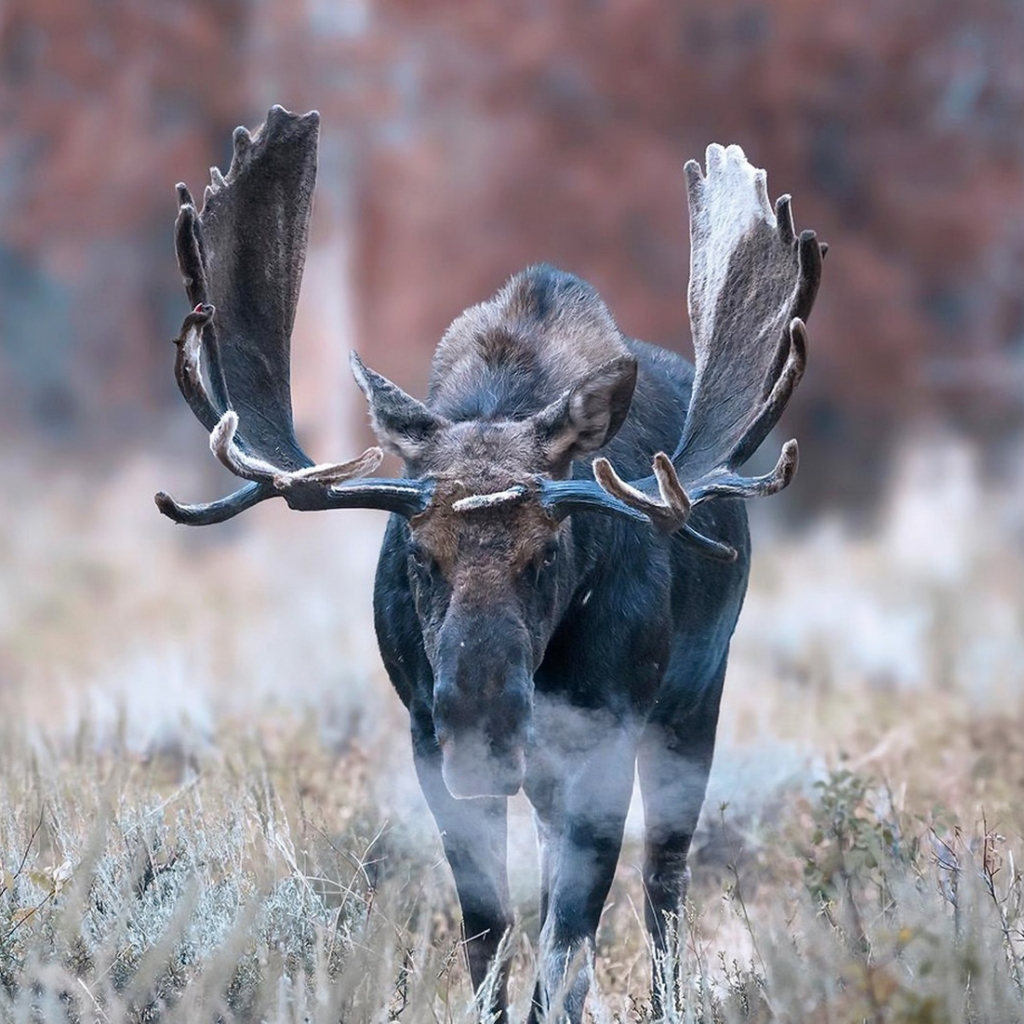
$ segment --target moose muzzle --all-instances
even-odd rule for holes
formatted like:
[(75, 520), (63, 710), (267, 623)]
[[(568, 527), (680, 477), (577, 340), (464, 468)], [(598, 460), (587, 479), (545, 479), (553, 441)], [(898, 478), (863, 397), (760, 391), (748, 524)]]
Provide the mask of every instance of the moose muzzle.
[(456, 798), (514, 795), (521, 788), (525, 773), (525, 752), (532, 713), (533, 684), (528, 639), (522, 625), (511, 617), (500, 616), (483, 623), (448, 623), (462, 628), (447, 628), (440, 647), (435, 682), (433, 712), (436, 734), (441, 749), (443, 778), (449, 791)]

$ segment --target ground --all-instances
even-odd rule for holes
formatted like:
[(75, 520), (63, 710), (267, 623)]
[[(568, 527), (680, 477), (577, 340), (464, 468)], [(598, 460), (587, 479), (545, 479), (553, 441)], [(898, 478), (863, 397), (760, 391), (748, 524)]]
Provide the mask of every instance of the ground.
[[(372, 512), (309, 515), (263, 505), (239, 522), (203, 531), (174, 527), (155, 513), (150, 494), (171, 485), (187, 499), (222, 483), (139, 454), (110, 467), (53, 464), (28, 454), (5, 457), (5, 474), (24, 483), (0, 504), (0, 1020), (474, 1021), (450, 876), (412, 772), (403, 711), (383, 678), (368, 619), (378, 520)], [(660, 970), (672, 1021), (995, 1022), (1024, 1019), (1021, 861), (1024, 769), (1024, 481), (985, 483), (968, 448), (935, 440), (908, 444), (874, 523), (857, 527), (827, 518), (794, 530), (756, 512), (754, 574), (732, 655), (715, 768), (692, 862), (694, 881), (675, 956)], [(650, 959), (641, 922), (641, 814), (635, 811), (601, 929), (588, 1011), (595, 1020), (649, 1020)], [(537, 872), (528, 806), (515, 802), (510, 858), (519, 926), (509, 940), (514, 1010), (524, 1017), (532, 983)]]

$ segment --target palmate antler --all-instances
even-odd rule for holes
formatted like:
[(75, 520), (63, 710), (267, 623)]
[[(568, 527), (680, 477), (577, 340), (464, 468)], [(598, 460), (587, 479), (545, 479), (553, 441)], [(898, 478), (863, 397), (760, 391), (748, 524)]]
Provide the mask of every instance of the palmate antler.
[[(155, 497), (161, 512), (178, 522), (199, 525), (223, 521), (268, 498), (281, 495), (293, 509), (375, 508), (412, 516), (429, 506), (434, 486), (430, 479), (367, 479), (380, 462), (381, 450), (373, 447), (349, 462), (314, 464), (295, 440), (289, 386), (290, 338), (304, 263), (316, 170), (319, 117), (315, 112), (300, 117), (275, 106), (255, 134), (236, 128), (232, 163), (226, 176), (213, 168), (200, 213), (185, 185), (178, 185), (179, 211), (175, 232), (178, 261), (193, 310), (185, 319), (177, 344), (176, 379), (187, 404), (210, 433), (210, 447), (223, 464), (248, 483), (229, 496), (207, 504), (181, 505), (162, 492)], [(624, 482), (605, 458), (594, 461), (594, 480), (535, 480), (542, 501), (558, 517), (577, 511), (597, 511), (652, 522), (665, 531), (679, 531), (708, 556), (735, 559), (735, 550), (698, 534), (688, 523), (692, 508), (715, 497), (754, 497), (773, 493), (788, 485), (798, 465), (796, 441), (787, 442), (775, 470), (761, 477), (744, 477), (738, 471), (776, 423), (803, 371), (806, 355), (806, 319), (818, 288), (823, 251), (812, 231), (795, 236), (788, 195), (770, 208), (764, 171), (751, 167), (739, 146), (710, 146), (707, 152), (707, 175), (692, 161), (686, 165), (691, 222), (690, 314), (696, 357), (696, 376), (683, 435), (673, 455), (655, 454), (652, 477)], [(489, 499), (521, 500), (529, 489), (524, 486)]]
[(737, 473), (778, 420), (803, 373), (806, 359), (806, 320), (818, 289), (824, 250), (810, 230), (796, 237), (789, 196), (780, 197), (773, 210), (767, 195), (765, 172), (750, 165), (740, 147), (709, 146), (706, 177), (696, 160), (685, 164), (691, 224), (691, 276), (688, 297), (697, 371), (683, 435), (671, 458), (660, 452), (654, 457), (653, 476), (634, 482), (623, 481), (606, 459), (594, 460), (595, 484), (588, 481), (544, 482), (543, 500), (560, 514), (584, 508), (622, 514), (623, 504), (667, 531), (680, 530), (707, 555), (729, 561), (736, 557), (735, 549), (701, 536), (687, 524), (693, 507), (718, 496), (752, 498), (772, 494), (787, 486), (797, 470), (797, 441), (786, 442), (774, 471), (760, 477), (746, 477)]
[(382, 452), (374, 447), (346, 463), (314, 464), (295, 439), (290, 394), (290, 340), (305, 259), (316, 172), (319, 118), (316, 111), (299, 117), (276, 105), (254, 135), (242, 127), (235, 130), (233, 158), (227, 176), (213, 168), (200, 213), (185, 185), (178, 184), (179, 210), (175, 231), (177, 257), (193, 312), (186, 317), (177, 344), (175, 375), (184, 399), (210, 434), (211, 450), (230, 471), (249, 482), (228, 497), (203, 505), (182, 505), (163, 492), (155, 496), (161, 512), (180, 523), (202, 525), (223, 521), (268, 498), (282, 495), (291, 507), (306, 510), (365, 506), (411, 514), (426, 508), (430, 498), (429, 482), (364, 478), (380, 464)]

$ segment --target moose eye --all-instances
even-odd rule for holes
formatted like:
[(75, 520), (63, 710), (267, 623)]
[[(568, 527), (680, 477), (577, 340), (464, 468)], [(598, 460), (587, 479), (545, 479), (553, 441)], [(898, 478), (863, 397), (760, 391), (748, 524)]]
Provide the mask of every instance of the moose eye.
[(541, 564), (543, 568), (549, 567), (557, 561), (559, 550), (557, 544), (552, 544), (547, 547), (544, 553)]

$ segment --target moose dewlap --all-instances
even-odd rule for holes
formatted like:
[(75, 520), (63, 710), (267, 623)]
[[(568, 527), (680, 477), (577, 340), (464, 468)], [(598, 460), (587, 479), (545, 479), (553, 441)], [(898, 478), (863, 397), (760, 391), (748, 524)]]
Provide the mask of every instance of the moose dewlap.
[[(789, 484), (797, 467), (796, 441), (787, 442), (772, 473), (743, 477), (741, 467), (777, 422), (804, 370), (805, 324), (817, 291), (824, 249), (809, 230), (796, 235), (788, 195), (770, 205), (764, 171), (752, 168), (739, 147), (709, 146), (704, 172), (693, 160), (684, 168), (691, 224), (689, 307), (696, 363), (623, 335), (595, 289), (573, 275), (543, 264), (516, 273), (493, 297), (459, 315), (438, 345), (426, 401), (417, 400), (351, 356), (380, 445), (345, 463), (314, 464), (295, 439), (289, 389), (290, 338), (305, 256), (316, 170), (319, 118), (274, 107), (256, 133), (237, 128), (228, 174), (214, 171), (200, 212), (183, 184), (175, 233), (178, 261), (192, 307), (177, 341), (176, 381), (220, 460), (246, 483), (232, 495), (207, 504), (183, 505), (158, 493), (159, 510), (181, 524), (216, 524), (276, 495), (298, 510), (368, 507), (390, 512), (374, 588), (375, 624), (384, 665), (410, 716), (414, 758), (423, 793), (436, 819), (458, 890), (472, 981), (504, 1020), (507, 969), (501, 940), (511, 925), (506, 864), (506, 797), (523, 789), (535, 808), (541, 855), (541, 951), (533, 1017), (557, 1013), (579, 1022), (590, 976), (586, 964), (617, 860), (636, 771), (644, 798), (646, 922), (658, 950), (686, 894), (688, 853), (710, 769), (729, 645), (745, 590), (750, 556), (743, 498), (772, 494)], [(405, 460), (402, 479), (374, 478), (384, 448)]]

